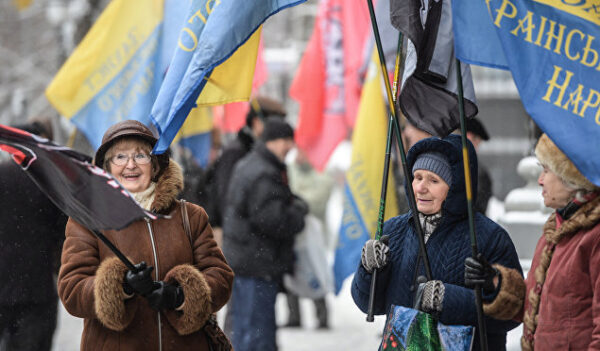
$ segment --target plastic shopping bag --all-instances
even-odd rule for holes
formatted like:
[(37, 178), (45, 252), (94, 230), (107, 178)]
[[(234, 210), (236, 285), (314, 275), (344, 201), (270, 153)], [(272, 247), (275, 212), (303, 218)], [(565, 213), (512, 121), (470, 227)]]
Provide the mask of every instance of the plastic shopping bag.
[(474, 331), (474, 327), (470, 326), (455, 325), (447, 326), (439, 322), (431, 315), (424, 312), (413, 309), (400, 306), (392, 305), (389, 312), (381, 345), (378, 351), (415, 350), (440, 351), (469, 351), (472, 347)]
[(315, 299), (323, 297), (329, 292), (333, 291), (333, 276), (332, 269), (328, 263), (327, 258), (326, 244), (324, 239), (323, 226), (320, 220), (312, 215), (305, 216), (305, 226), (302, 232), (296, 236), (294, 248), (295, 256), (294, 270), (293, 274), (286, 274), (284, 277), (284, 285), (287, 290), (301, 297)]

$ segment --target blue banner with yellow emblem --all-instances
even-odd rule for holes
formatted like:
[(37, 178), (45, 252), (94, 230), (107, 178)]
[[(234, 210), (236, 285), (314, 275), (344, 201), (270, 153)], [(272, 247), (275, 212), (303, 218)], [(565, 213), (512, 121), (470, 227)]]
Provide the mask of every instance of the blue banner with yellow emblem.
[(526, 110), (538, 125), (573, 162), (585, 177), (600, 187), (600, 130), (600, 18), (600, 0), (453, 0), (453, 8), (456, 56), (465, 62), (499, 68), (510, 69)]

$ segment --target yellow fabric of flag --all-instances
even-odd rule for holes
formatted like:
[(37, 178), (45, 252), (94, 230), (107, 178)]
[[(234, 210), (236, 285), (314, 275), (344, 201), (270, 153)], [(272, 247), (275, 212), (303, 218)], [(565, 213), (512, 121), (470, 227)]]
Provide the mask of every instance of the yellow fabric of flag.
[[(345, 279), (356, 270), (364, 242), (375, 235), (379, 213), (387, 135), (388, 115), (382, 90), (381, 80), (382, 76), (376, 53), (374, 50), (365, 83), (363, 87), (355, 126), (352, 138), (352, 157), (350, 167), (346, 174), (346, 183), (343, 206), (343, 216), (335, 255), (334, 272), (336, 292), (339, 292)], [(398, 215), (398, 210), (395, 189), (395, 185), (390, 166), (384, 219)]]
[(198, 98), (197, 102), (198, 106), (213, 106), (242, 101), (248, 101), (252, 90), (252, 80), (253, 80), (262, 28), (262, 24), (251, 36), (247, 41), (235, 51), (233, 55), (220, 65), (215, 68), (208, 81)]
[(173, 141), (173, 143), (177, 143), (181, 138), (185, 138), (196, 135), (210, 132), (213, 126), (212, 107), (196, 107), (190, 111), (187, 118), (179, 131)]
[[(374, 236), (377, 222), (381, 192), (386, 144), (388, 120), (388, 115), (382, 90), (382, 75), (376, 52), (374, 52), (363, 89), (360, 102), (357, 119), (352, 138), (352, 159), (350, 168), (346, 176), (349, 188), (354, 195), (357, 206), (370, 235)], [(394, 179), (390, 168), (386, 201), (385, 220), (398, 214)]]
[(27, 8), (32, 4), (33, 0), (13, 0), (13, 4), (16, 6), (19, 11), (23, 10)]
[[(138, 54), (139, 50), (160, 24), (163, 20), (164, 0), (148, 0), (142, 7), (138, 1), (124, 0), (115, 0), (110, 2), (81, 42), (60, 69), (46, 90), (46, 95), (51, 104), (66, 118), (71, 118), (89, 102), (101, 93), (104, 88), (116, 78), (123, 80), (119, 85), (123, 89), (117, 89), (114, 94), (122, 93), (137, 72), (135, 62), (131, 68), (124, 71), (134, 56), (142, 54), (138, 61), (143, 61), (154, 55), (158, 48), (158, 39), (150, 45), (144, 47), (144, 52)], [(109, 99), (105, 98), (98, 104), (100, 109), (104, 107), (108, 110)]]

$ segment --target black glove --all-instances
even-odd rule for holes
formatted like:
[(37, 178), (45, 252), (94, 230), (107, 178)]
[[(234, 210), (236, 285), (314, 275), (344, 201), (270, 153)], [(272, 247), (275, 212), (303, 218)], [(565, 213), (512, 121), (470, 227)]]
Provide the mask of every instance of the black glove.
[(178, 283), (166, 283), (162, 281), (154, 282), (154, 290), (148, 295), (146, 297), (151, 307), (156, 310), (173, 310), (182, 305), (184, 298), (183, 290)]
[(145, 262), (143, 261), (135, 265), (136, 271), (128, 270), (125, 274), (123, 284), (123, 288), (124, 292), (128, 295), (135, 293), (144, 296), (151, 292), (153, 288), (153, 280), (151, 274), (154, 268), (151, 266), (147, 267)]
[(361, 259), (362, 266), (370, 273), (375, 269), (380, 269), (387, 265), (388, 259), (387, 253), (389, 252), (389, 248), (387, 245), (389, 238), (387, 235), (380, 237), (380, 240), (375, 240), (371, 239), (366, 242), (362, 248)]
[(482, 254), (478, 253), (477, 259), (471, 257), (465, 258), (465, 286), (471, 288), (475, 288), (476, 285), (480, 284), (485, 294), (486, 293), (492, 293), (496, 288), (494, 284), (494, 278), (499, 275), (499, 271), (490, 265)]
[(301, 198), (295, 195), (294, 194), (292, 205), (298, 209), (298, 211), (304, 215), (308, 214), (309, 210), (309, 206), (307, 202)]

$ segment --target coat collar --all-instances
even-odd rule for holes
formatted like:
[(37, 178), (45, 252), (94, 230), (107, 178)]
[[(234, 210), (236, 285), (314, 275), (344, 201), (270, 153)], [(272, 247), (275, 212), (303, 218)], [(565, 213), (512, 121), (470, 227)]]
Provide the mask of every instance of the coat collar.
[(181, 167), (172, 159), (171, 159), (167, 168), (159, 178), (156, 184), (155, 194), (155, 198), (151, 208), (153, 212), (164, 214), (168, 213), (173, 205), (176, 201), (178, 196), (183, 189), (183, 173)]
[(590, 228), (597, 224), (600, 220), (600, 195), (594, 199), (582, 205), (569, 219), (564, 221), (559, 228), (556, 228), (557, 214), (553, 213), (544, 226), (544, 232), (547, 240), (552, 243), (556, 244), (564, 237), (577, 233), (578, 231)]

